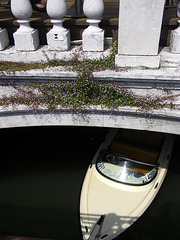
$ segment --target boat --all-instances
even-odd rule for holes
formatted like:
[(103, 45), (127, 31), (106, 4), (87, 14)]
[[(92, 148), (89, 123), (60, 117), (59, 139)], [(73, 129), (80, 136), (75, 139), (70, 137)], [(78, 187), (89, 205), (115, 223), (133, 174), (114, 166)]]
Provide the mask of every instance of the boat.
[(175, 137), (172, 135), (145, 131), (118, 129), (111, 129), (102, 144), (101, 144), (87, 170), (82, 186), (80, 200), (80, 222), (82, 234), (84, 240), (109, 240), (113, 239), (130, 227), (145, 211), (154, 199), (160, 188), (167, 172), (172, 153)]

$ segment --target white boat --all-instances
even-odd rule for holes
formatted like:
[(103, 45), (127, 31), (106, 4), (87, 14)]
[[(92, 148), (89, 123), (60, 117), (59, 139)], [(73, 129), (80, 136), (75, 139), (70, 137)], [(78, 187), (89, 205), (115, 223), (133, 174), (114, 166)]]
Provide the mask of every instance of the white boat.
[(128, 130), (118, 130), (112, 129), (108, 134), (105, 140), (101, 145), (95, 155), (88, 169), (82, 186), (80, 202), (80, 221), (83, 238), (85, 240), (110, 240), (115, 238), (133, 224), (143, 213), (148, 207), (155, 197), (163, 182), (167, 171), (171, 156), (174, 142), (174, 136), (170, 135), (144, 131)]

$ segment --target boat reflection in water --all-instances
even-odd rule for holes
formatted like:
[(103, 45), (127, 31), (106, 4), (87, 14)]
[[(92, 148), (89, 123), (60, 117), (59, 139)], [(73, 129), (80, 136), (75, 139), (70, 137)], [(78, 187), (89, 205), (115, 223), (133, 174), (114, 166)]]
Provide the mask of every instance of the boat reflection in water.
[(101, 239), (110, 240), (116, 237), (133, 224), (143, 213), (148, 207), (155, 197), (162, 184), (166, 174), (170, 160), (174, 143), (174, 136), (170, 135), (157, 133), (131, 130), (118, 130), (112, 129), (108, 134), (104, 142), (102, 143), (94, 157), (87, 171), (81, 191), (80, 208), (80, 220), (82, 232), (84, 240), (97, 240)]

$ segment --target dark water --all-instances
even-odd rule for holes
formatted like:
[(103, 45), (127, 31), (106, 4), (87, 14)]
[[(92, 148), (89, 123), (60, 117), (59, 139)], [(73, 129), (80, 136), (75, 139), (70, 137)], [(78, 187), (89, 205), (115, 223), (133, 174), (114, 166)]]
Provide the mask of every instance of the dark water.
[[(64, 240), (82, 240), (79, 223), (79, 199), (81, 187), (86, 170), (91, 160), (99, 145), (104, 138), (108, 130), (104, 128), (64, 127), (35, 127), (33, 128), (1, 129), (0, 132), (2, 141), (1, 148), (0, 173), (0, 235), (26, 236), (33, 237), (53, 238)], [(156, 198), (148, 209), (138, 221), (130, 228), (117, 238), (117, 240), (136, 240), (167, 239), (180, 239), (180, 137), (177, 137), (176, 142), (170, 167), (167, 176), (161, 189)]]

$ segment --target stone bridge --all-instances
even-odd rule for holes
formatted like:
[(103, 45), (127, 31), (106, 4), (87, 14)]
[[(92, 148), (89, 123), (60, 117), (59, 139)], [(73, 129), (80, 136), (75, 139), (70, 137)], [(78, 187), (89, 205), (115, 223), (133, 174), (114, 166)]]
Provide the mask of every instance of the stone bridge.
[[(122, 107), (116, 110), (112, 111), (106, 108), (102, 108), (99, 106), (92, 106), (86, 109), (81, 113), (73, 112), (69, 109), (62, 109), (51, 112), (46, 108), (41, 107), (35, 112), (27, 107), (22, 105), (18, 106), (0, 107), (0, 128), (5, 128), (31, 126), (91, 126), (117, 128), (137, 129), (144, 130), (176, 134), (180, 134), (180, 78), (179, 73), (176, 68), (163, 68), (158, 70), (142, 69), (132, 69), (117, 72), (108, 70), (94, 73), (94, 78), (98, 81), (115, 83), (128, 89), (141, 96), (149, 95), (154, 96), (163, 96), (167, 95), (175, 105), (174, 109), (167, 108), (145, 113), (140, 111), (136, 108), (126, 107)], [(31, 70), (24, 72), (18, 72), (6, 74), (6, 77), (1, 75), (0, 88), (0, 95), (9, 94), (13, 91), (12, 86), (5, 84), (8, 83), (24, 84), (37, 82), (59, 82), (66, 79), (70, 81), (76, 77), (76, 73), (65, 72), (57, 68), (51, 69), (47, 68), (42, 73), (42, 70)]]
[[(128, 89), (141, 96), (151, 95), (152, 96), (167, 96), (175, 107), (171, 109), (154, 110), (145, 114), (136, 108), (124, 107), (113, 111), (99, 106), (92, 106), (84, 110), (83, 113), (75, 113), (68, 109), (63, 109), (50, 112), (45, 108), (41, 107), (35, 112), (25, 106), (6, 107), (2, 106), (0, 109), (0, 128), (7, 128), (11, 127), (55, 125), (65, 126), (90, 126), (120, 128), (138, 129), (151, 131), (164, 132), (175, 134), (180, 134), (180, 32), (178, 28), (171, 32), (170, 44), (164, 47), (159, 45), (165, 0), (144, 0), (144, 4), (139, 0), (134, 1), (130, 0), (120, 0), (119, 5), (118, 52), (115, 57), (115, 62), (120, 71), (107, 70), (93, 73), (94, 79), (101, 82), (106, 82), (115, 83)], [(21, 4), (17, 4), (17, 0), (11, 0), (11, 10), (13, 14), (18, 20), (20, 27), (13, 35), (15, 46), (8, 46), (9, 42), (6, 29), (0, 29), (0, 50), (0, 61), (8, 61), (29, 63), (36, 62), (46, 62), (50, 60), (59, 60), (64, 59), (69, 60), (72, 58), (74, 49), (78, 48), (71, 45), (69, 30), (65, 29), (62, 25), (66, 11), (66, 7), (65, 0), (57, 2), (56, 6), (52, 5), (51, 1), (48, 1), (47, 8), (47, 13), (52, 19), (53, 27), (47, 34), (47, 45), (39, 46), (38, 31), (29, 26), (32, 9), (29, 1), (26, 1), (25, 9)], [(87, 22), (89, 26), (83, 31), (82, 39), (77, 42), (82, 44), (81, 49), (83, 54), (88, 58), (98, 58), (109, 54), (109, 46), (105, 46), (105, 41), (104, 30), (99, 27), (100, 17), (103, 14), (104, 8), (103, 0), (93, 0), (94, 5), (90, 1), (85, 0), (83, 8), (84, 14), (88, 17)], [(70, 81), (77, 78), (76, 72), (69, 72), (62, 67), (58, 67), (17, 72), (0, 71), (0, 95), (9, 94), (13, 91), (9, 83), (24, 84), (35, 82), (53, 82)]]

